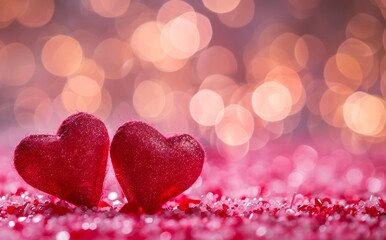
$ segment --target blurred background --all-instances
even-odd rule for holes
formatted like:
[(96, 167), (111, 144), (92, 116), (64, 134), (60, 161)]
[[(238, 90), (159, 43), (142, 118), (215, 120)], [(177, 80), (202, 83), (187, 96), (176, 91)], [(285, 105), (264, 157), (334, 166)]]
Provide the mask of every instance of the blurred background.
[(64, 118), (73, 113), (83, 111), (96, 115), (106, 123), (111, 137), (120, 125), (129, 120), (142, 120), (150, 123), (166, 135), (184, 132), (195, 136), (204, 146), (208, 156), (203, 175), (194, 187), (203, 191), (220, 191), (244, 188), (252, 194), (283, 194), (295, 190), (351, 193), (361, 191), (380, 193), (384, 190), (386, 167), (386, 104), (386, 32), (386, 0), (201, 0), (197, 1), (107, 0), (56, 1), (52, 0), (0, 0), (0, 157), (3, 165), (11, 166), (14, 147), (26, 135), (38, 133), (54, 133)]

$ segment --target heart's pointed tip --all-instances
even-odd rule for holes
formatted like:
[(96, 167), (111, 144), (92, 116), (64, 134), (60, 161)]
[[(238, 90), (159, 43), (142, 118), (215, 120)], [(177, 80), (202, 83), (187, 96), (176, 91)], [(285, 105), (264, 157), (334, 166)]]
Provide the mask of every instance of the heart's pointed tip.
[(97, 208), (98, 206), (100, 197), (95, 197), (94, 199), (90, 199), (89, 195), (93, 194), (91, 193), (86, 192), (82, 195), (83, 194), (78, 194), (65, 197), (59, 196), (59, 199), (65, 201), (74, 206), (79, 207), (90, 209)]
[(153, 204), (149, 205), (141, 205), (141, 210), (142, 208), (143, 213), (151, 215), (153, 215), (158, 213), (163, 209), (161, 208), (162, 204)]
[(140, 205), (137, 202), (131, 201), (127, 203), (119, 210), (120, 213), (131, 214), (139, 216), (143, 214), (144, 212)]

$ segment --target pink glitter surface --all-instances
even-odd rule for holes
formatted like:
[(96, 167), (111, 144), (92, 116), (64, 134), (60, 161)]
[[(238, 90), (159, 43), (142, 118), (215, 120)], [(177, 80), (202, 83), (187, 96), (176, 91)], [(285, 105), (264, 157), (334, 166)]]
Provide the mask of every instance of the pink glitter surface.
[[(70, 1), (48, 0), (0, 0), (0, 239), (261, 239), (385, 239), (386, 129), (386, 33), (385, 28), (386, 2), (381, 0), (272, 0), (172, 0), (168, 1), (138, 0), (92, 0)], [(97, 206), (92, 208), (78, 207), (29, 186), (16, 172), (13, 161), (15, 146), (25, 137), (32, 134), (54, 134), (63, 119), (77, 112), (87, 112), (104, 121), (111, 141), (119, 126), (128, 121), (145, 121), (167, 137), (177, 134), (189, 134), (200, 142), (206, 154), (203, 170), (195, 183), (182, 194), (168, 201), (154, 214), (146, 214), (129, 204), (116, 178), (109, 157), (102, 196)]]
[[(384, 179), (381, 172), (367, 159), (354, 157), (344, 150), (338, 149), (323, 155), (308, 145), (300, 145), (288, 154), (279, 150), (284, 148), (266, 146), (266, 151), (260, 153), (259, 161), (251, 160), (248, 164), (234, 163), (225, 166), (210, 160), (215, 158), (209, 156), (201, 176), (195, 184), (182, 195), (165, 203), (160, 211), (152, 215), (140, 213), (125, 205), (127, 201), (113, 175), (110, 165), (103, 196), (97, 207), (90, 209), (83, 207), (75, 207), (59, 199), (40, 192), (25, 184), (10, 169), (9, 174), (2, 177), (2, 196), (0, 200), (1, 236), (8, 239), (88, 239), (92, 238), (137, 239), (275, 239), (282, 237), (289, 239), (384, 239), (386, 235), (384, 228), (386, 223), (386, 197), (382, 189)], [(2, 169), (6, 169), (10, 164), (5, 164)], [(368, 161), (366, 165), (360, 165), (364, 161)], [(300, 164), (303, 160), (309, 162)]]

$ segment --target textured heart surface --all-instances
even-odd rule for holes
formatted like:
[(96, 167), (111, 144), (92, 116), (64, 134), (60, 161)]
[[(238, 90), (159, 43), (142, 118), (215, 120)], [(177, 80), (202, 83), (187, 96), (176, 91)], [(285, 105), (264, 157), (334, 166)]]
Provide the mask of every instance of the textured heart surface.
[(144, 212), (151, 214), (157, 212), (163, 203), (172, 198), (180, 194), (187, 189), (194, 183), (201, 173), (204, 161), (205, 154), (199, 143), (192, 137), (186, 134), (178, 135), (167, 138), (146, 123), (135, 121), (123, 124), (117, 131), (112, 141), (110, 152), (112, 162), (117, 179), (121, 186), (125, 195), (129, 202), (135, 202), (142, 208)]
[(81, 112), (70, 116), (64, 121), (58, 130), (56, 135), (31, 135), (23, 139), (16, 148), (14, 158), (14, 164), (16, 169), (22, 178), (33, 187), (67, 201), (78, 206), (83, 205), (90, 207), (98, 204), (102, 193), (103, 183), (106, 171), (109, 147), (109, 139), (107, 130), (103, 122), (89, 114)]

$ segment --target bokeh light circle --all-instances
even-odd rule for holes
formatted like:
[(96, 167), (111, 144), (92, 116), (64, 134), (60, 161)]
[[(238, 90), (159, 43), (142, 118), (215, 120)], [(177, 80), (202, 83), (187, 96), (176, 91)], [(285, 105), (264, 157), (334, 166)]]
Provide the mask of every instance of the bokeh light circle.
[(130, 44), (118, 38), (107, 38), (100, 43), (95, 50), (94, 55), (94, 59), (97, 64), (102, 67), (105, 73), (106, 78), (111, 79), (120, 79), (126, 76), (130, 71), (133, 65), (133, 57), (131, 48)]
[(18, 43), (12, 43), (0, 48), (0, 83), (12, 86), (19, 86), (24, 84), (28, 82), (33, 76), (35, 72), (35, 59), (33, 54), (31, 50), (26, 46), (22, 44)]
[(52, 18), (54, 14), (55, 8), (55, 4), (54, 0), (38, 0), (40, 1), (32, 0), (25, 0), (24, 3), (25, 4), (25, 8), (17, 15), (17, 19), (22, 25), (33, 28), (40, 27), (46, 25)]
[(87, 97), (91, 97), (96, 95), (100, 93), (101, 89), (100, 85), (93, 79), (87, 76), (80, 75), (76, 75), (69, 78), (67, 83), (69, 88), (70, 89), (75, 93), (79, 95)]
[(102, 99), (101, 92), (97, 92), (96, 94), (91, 96), (87, 96), (88, 90), (84, 89), (85, 85), (80, 84), (80, 85), (70, 87), (69, 84), (66, 84), (62, 92), (61, 91), (60, 99), (63, 105), (68, 112), (69, 113), (73, 113), (81, 111), (92, 113), (96, 112), (100, 106)]
[(72, 74), (78, 70), (82, 62), (83, 58), (83, 51), (81, 46), (79, 42), (75, 39), (69, 36), (60, 34), (53, 37), (48, 40), (45, 44), (43, 48), (41, 56), (44, 67), (51, 73), (58, 76), (68, 76)]
[(291, 94), (287, 88), (283, 85), (273, 81), (269, 81), (271, 82), (266, 82), (256, 88), (252, 96), (252, 104), (254, 112), (262, 119), (268, 121), (273, 122), (282, 120), (288, 116), (291, 111), (292, 103), (292, 98)]
[(193, 7), (186, 2), (179, 0), (171, 0), (167, 1), (162, 5), (158, 11), (157, 16), (157, 22), (162, 23), (166, 23), (180, 16), (185, 13), (194, 11)]
[(355, 92), (347, 98), (344, 104), (343, 113), (344, 118), (345, 122), (350, 129), (355, 132), (363, 135), (370, 136), (375, 136), (381, 132), (385, 128), (386, 118), (386, 110), (384, 101), (381, 99), (372, 95), (362, 92)]
[(232, 28), (240, 28), (245, 26), (251, 22), (254, 16), (255, 12), (255, 1), (253, 0), (241, 0), (235, 9), (225, 13), (219, 13), (218, 16), (219, 20), (225, 25)]
[(229, 12), (233, 10), (239, 5), (241, 0), (202, 0), (205, 7), (213, 12), (218, 13), (225, 13)]
[(345, 124), (343, 116), (343, 109), (344, 103), (348, 96), (347, 94), (336, 93), (338, 92), (328, 89), (323, 93), (319, 103), (319, 108), (320, 114), (324, 120), (326, 122), (330, 125), (336, 127), (341, 127), (341, 128), (345, 127)]
[(191, 98), (189, 107), (192, 118), (198, 123), (203, 126), (212, 126), (219, 122), (222, 118), (220, 114), (224, 107), (223, 101), (220, 95), (213, 91), (208, 89), (204, 89), (199, 91)]
[(254, 120), (252, 115), (249, 110), (239, 105), (235, 104), (231, 104), (223, 109), (218, 115), (218, 118), (221, 119), (215, 126), (216, 135), (221, 141), (228, 145), (232, 146), (236, 146), (244, 144), (248, 142), (253, 134), (254, 128)]
[(275, 66), (272, 70), (268, 72), (264, 80), (266, 82), (276, 82), (282, 84), (286, 88), (287, 88), (290, 93), (292, 101), (291, 115), (296, 113), (303, 109), (305, 102), (306, 97), (305, 94), (305, 90), (302, 82), (300, 78), (298, 73), (294, 70), (290, 68), (283, 66)]
[(231, 75), (235, 74), (238, 68), (237, 62), (235, 57), (233, 53), (228, 49), (219, 45), (215, 45), (208, 48), (202, 51), (197, 61), (197, 67), (196, 65), (197, 72), (200, 78), (204, 79), (209, 76), (215, 74), (227, 75)]
[(50, 122), (52, 118), (53, 110), (52, 106), (52, 102), (50, 98), (47, 93), (42, 90), (38, 88), (32, 87), (28, 87), (20, 91), (17, 96), (15, 100), (14, 109), (15, 117), (19, 125), (19, 126), (27, 128), (34, 127), (39, 130), (45, 131)]
[(162, 49), (160, 39), (161, 33), (161, 29), (162, 25), (154, 21), (144, 23), (137, 27), (132, 36), (131, 41), (131, 45), (135, 54), (143, 60), (153, 62), (160, 60), (164, 58), (166, 54), (164, 50)]
[(133, 96), (133, 105), (137, 113), (142, 117), (150, 120), (159, 118), (164, 112), (166, 108), (167, 102), (167, 92), (162, 85), (154, 81), (146, 80), (140, 83), (135, 89)]
[(129, 7), (131, 1), (129, 0), (89, 0), (90, 2), (91, 7), (95, 12), (101, 16), (108, 18), (112, 18), (117, 17), (122, 15), (126, 12)]
[(185, 17), (184, 18), (185, 14), (170, 21), (162, 28), (161, 35), (161, 44), (162, 48), (168, 55), (178, 59), (183, 59), (191, 57), (199, 48), (200, 42), (200, 33), (195, 23), (191, 21), (191, 19)]

